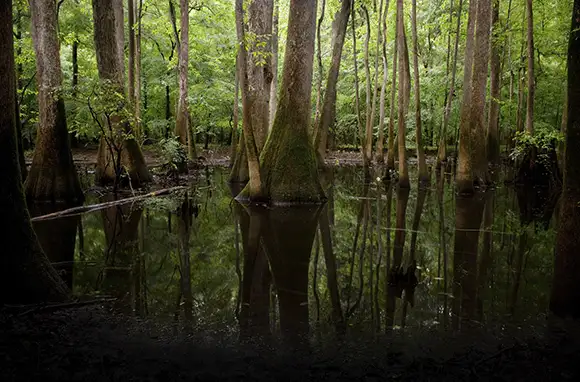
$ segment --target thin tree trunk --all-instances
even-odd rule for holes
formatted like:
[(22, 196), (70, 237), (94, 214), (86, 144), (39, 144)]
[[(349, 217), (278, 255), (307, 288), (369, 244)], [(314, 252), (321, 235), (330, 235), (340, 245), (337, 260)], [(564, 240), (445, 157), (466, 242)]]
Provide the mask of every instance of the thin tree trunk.
[(534, 100), (535, 90), (534, 67), (534, 50), (533, 27), (533, 11), (532, 0), (526, 0), (527, 24), (527, 84), (528, 88), (527, 99), (526, 122), (526, 132), (529, 134), (533, 134), (534, 130), (533, 122), (534, 114)]
[(235, 161), (237, 150), (238, 139), (239, 111), (239, 74), (240, 70), (239, 65), (239, 50), (236, 56), (235, 77), (234, 103), (233, 108), (233, 121), (231, 146), (230, 157), (230, 166), (233, 166)]
[(376, 161), (381, 164), (384, 163), (384, 130), (385, 108), (385, 102), (386, 90), (388, 82), (388, 71), (386, 47), (387, 28), (386, 27), (386, 18), (389, 7), (389, 0), (387, 0), (384, 10), (382, 20), (382, 53), (383, 75), (383, 79), (381, 87), (379, 113), (379, 134), (377, 144), (376, 157)]
[[(360, 108), (360, 93), (359, 89), (358, 68), (357, 57), (356, 40), (357, 42), (355, 15), (356, 15), (355, 8), (355, 4), (356, 0), (352, 0), (351, 15), (351, 25), (353, 41), (353, 61), (354, 65), (355, 87), (355, 104), (357, 119), (357, 135), (358, 139), (354, 142), (357, 144), (360, 142), (364, 142), (363, 137), (362, 126), (362, 120)], [(364, 143), (361, 146), (361, 152), (364, 156)]]
[(342, 53), (351, 6), (351, 0), (342, 0), (341, 9), (336, 13), (332, 27), (332, 55), (331, 64), (329, 68), (327, 81), (321, 113), (316, 130), (315, 148), (317, 149), (319, 161), (319, 166), (324, 163), (323, 160), (325, 156), (330, 128), (334, 123), (336, 115), (336, 107), (337, 85), (341, 61)]
[(493, 33), (491, 47), (491, 65), (490, 102), (489, 117), (487, 135), (487, 160), (493, 165), (499, 165), (499, 127), (501, 86), (500, 82), (501, 78), (501, 71), (499, 49), (500, 39), (499, 8), (499, 0), (493, 0), (492, 23)]
[(135, 94), (135, 74), (136, 52), (135, 22), (135, 7), (134, 0), (127, 0), (128, 28), (129, 34), (128, 51), (128, 98), (130, 103), (134, 108)]
[(274, 0), (274, 4), (272, 28), (272, 40), (271, 44), (272, 56), (271, 68), (272, 74), (272, 78), (270, 91), (269, 112), (269, 130), (271, 130), (273, 123), (275, 114), (277, 107), (277, 94), (278, 72), (279, 29), (279, 0)]
[(370, 126), (370, 145), (368, 148), (368, 160), (370, 164), (372, 157), (372, 147), (376, 109), (378, 94), (379, 63), (380, 49), (382, 42), (383, 37), (381, 32), (382, 28), (381, 24), (383, 19), (383, 0), (380, 0), (379, 5), (379, 9), (377, 21), (377, 38), (375, 56), (374, 70), (373, 89), (373, 93), (372, 104), (370, 112), (370, 118), (369, 122)]
[[(136, 5), (137, 27), (137, 33), (135, 37), (136, 42), (135, 63), (135, 94), (134, 98), (135, 116), (135, 134), (138, 140), (145, 138), (145, 133), (143, 130), (141, 106), (141, 86), (142, 56), (141, 51), (142, 29), (142, 16), (143, 7), (142, 0), (139, 0), (138, 7)], [(147, 99), (146, 86), (145, 88), (145, 101), (144, 108), (147, 109)]]
[(361, 7), (364, 13), (366, 22), (366, 34), (364, 46), (364, 58), (365, 78), (366, 90), (365, 97), (366, 107), (365, 130), (365, 135), (363, 147), (363, 163), (366, 167), (370, 164), (372, 149), (372, 128), (373, 122), (371, 119), (371, 113), (372, 115), (371, 106), (372, 99), (371, 92), (371, 76), (369, 62), (369, 46), (371, 30), (368, 10), (363, 3)]
[(78, 202), (84, 199), (77, 173), (73, 163), (67, 126), (65, 106), (62, 91), (62, 75), (60, 59), (60, 50), (57, 32), (57, 14), (56, 3), (52, 0), (32, 0), (30, 4), (32, 33), (36, 58), (36, 65), (38, 85), (39, 119), (38, 136), (31, 167), (25, 183), (25, 192), (28, 198), (36, 200)]
[(180, 0), (180, 38), (178, 44), (178, 68), (179, 90), (175, 134), (182, 145), (187, 147), (188, 151), (188, 156), (191, 161), (195, 156), (195, 145), (193, 141), (193, 137), (190, 131), (189, 120), (188, 89), (188, 75), (189, 53), (189, 0)]
[(397, 76), (398, 56), (399, 34), (399, 17), (396, 15), (395, 40), (393, 51), (393, 57), (392, 82), (390, 102), (390, 109), (389, 128), (387, 160), (387, 177), (390, 177), (389, 173), (395, 169), (395, 145), (394, 141), (395, 135), (394, 131), (395, 111), (395, 99), (397, 91)]
[(398, 183), (400, 188), (410, 188), (407, 159), (406, 156), (406, 121), (406, 89), (411, 85), (407, 83), (404, 67), (408, 65), (408, 60), (405, 60), (405, 38), (403, 16), (403, 0), (397, 0), (397, 17), (399, 60), (399, 70), (398, 113), (398, 140), (399, 178)]
[(444, 111), (444, 116), (442, 129), (439, 144), (436, 167), (441, 169), (441, 164), (447, 160), (447, 133), (451, 112), (451, 108), (455, 91), (455, 81), (456, 77), (460, 34), (461, 24), (461, 17), (463, 5), (463, 0), (460, 0), (459, 2), (455, 40), (453, 62), (451, 73), (451, 80), (449, 86), (449, 91)]
[(412, 26), (413, 54), (414, 77), (415, 95), (415, 114), (417, 155), (419, 171), (419, 181), (424, 183), (429, 181), (429, 177), (426, 162), (423, 144), (422, 133), (421, 103), (420, 94), (420, 88), (418, 54), (417, 20), (416, 11), (416, 0), (412, 0), (412, 18), (411, 16)]
[[(320, 115), (321, 111), (322, 93), (322, 85), (324, 74), (324, 69), (322, 61), (321, 44), (321, 32), (322, 24), (324, 20), (326, 1), (322, 0), (321, 4), (320, 15), (318, 19), (317, 30), (317, 51), (316, 55), (318, 68), (317, 95), (316, 97), (315, 116), (315, 121), (313, 125), (314, 130), (312, 136), (313, 134), (313, 141), (315, 141), (318, 134), (317, 130), (319, 125)], [(326, 150), (326, 147), (323, 148)]]

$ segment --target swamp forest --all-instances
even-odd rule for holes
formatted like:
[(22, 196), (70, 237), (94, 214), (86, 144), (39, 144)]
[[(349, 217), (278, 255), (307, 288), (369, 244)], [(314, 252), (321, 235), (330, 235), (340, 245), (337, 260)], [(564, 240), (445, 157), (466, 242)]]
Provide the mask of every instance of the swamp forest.
[(0, 370), (5, 381), (148, 380), (362, 380), (577, 380), (580, 353), (580, 0), (0, 0)]

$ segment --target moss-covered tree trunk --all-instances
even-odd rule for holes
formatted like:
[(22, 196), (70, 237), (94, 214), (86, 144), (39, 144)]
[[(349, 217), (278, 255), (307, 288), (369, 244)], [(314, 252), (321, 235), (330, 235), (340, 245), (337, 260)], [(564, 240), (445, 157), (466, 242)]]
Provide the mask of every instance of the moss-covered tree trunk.
[(2, 220), (2, 250), (0, 254), (0, 305), (8, 303), (29, 303), (45, 301), (60, 301), (66, 299), (68, 294), (66, 286), (52, 267), (40, 247), (36, 236), (32, 228), (23, 192), (16, 139), (15, 100), (15, 73), (12, 22), (12, 1), (0, 1), (0, 52), (0, 86), (0, 137), (0, 169), (3, 179), (0, 183), (0, 208)]
[(577, 234), (580, 230), (580, 165), (580, 111), (580, 0), (574, 0), (570, 40), (568, 50), (568, 111), (565, 150), (563, 191), (560, 202), (559, 230), (557, 234), (555, 267), (550, 306), (551, 311), (560, 316), (569, 316), (580, 318), (580, 265), (580, 238)]
[(332, 56), (325, 89), (321, 112), (316, 129), (315, 146), (318, 152), (319, 160), (319, 164), (324, 164), (323, 159), (325, 158), (328, 141), (329, 130), (334, 123), (336, 115), (336, 108), (337, 86), (342, 54), (350, 12), (351, 4), (351, 0), (342, 0), (341, 8), (336, 14), (332, 26)]
[(62, 200), (60, 201), (74, 202), (83, 200), (83, 195), (78, 177), (73, 162), (66, 120), (66, 115), (62, 89), (62, 76), (57, 29), (57, 15), (56, 3), (51, 0), (31, 0), (30, 5), (32, 21), (31, 22), (35, 53), (38, 84), (39, 126), (36, 146), (30, 171), (25, 184), (25, 191), (28, 198), (36, 200), (51, 201)]
[[(130, 124), (126, 121), (122, 121), (120, 108), (124, 107), (124, 103), (109, 117), (114, 135), (101, 137), (97, 158), (96, 179), (97, 183), (103, 185), (112, 183), (117, 184), (121, 175), (128, 174), (133, 187), (152, 181), (151, 176), (145, 162), (141, 148), (133, 136)], [(104, 92), (116, 91), (124, 100), (126, 96), (124, 81), (124, 65), (122, 48), (123, 44), (119, 43), (119, 39), (122, 34), (117, 28), (123, 28), (123, 22), (117, 21), (122, 13), (122, 0), (93, 0), (92, 4), (93, 8), (94, 34), (98, 72)], [(117, 143), (120, 149), (120, 164), (116, 158), (116, 153), (110, 148), (115, 141), (114, 136), (122, 136), (121, 141)], [(121, 6), (121, 12), (117, 9)]]
[(397, 0), (397, 19), (398, 39), (397, 43), (398, 47), (399, 75), (398, 106), (398, 119), (397, 123), (398, 127), (397, 131), (398, 141), (398, 156), (399, 164), (398, 185), (402, 188), (410, 188), (410, 184), (408, 170), (408, 165), (406, 155), (406, 115), (408, 104), (406, 91), (410, 86), (410, 82), (407, 78), (406, 73), (408, 70), (408, 56), (406, 59), (406, 39), (404, 31), (403, 10), (403, 0)]
[[(281, 88), (279, 94), (279, 102), (272, 130), (261, 156), (261, 178), (263, 182), (263, 197), (273, 203), (319, 203), (325, 198), (318, 176), (316, 156), (309, 133), (311, 110), (311, 98), (316, 20), (316, 0), (291, 0), (290, 8), (287, 43), (285, 52), (284, 67)], [(251, 187), (246, 187), (239, 196), (253, 198)], [(250, 172), (250, 185), (252, 176)]]

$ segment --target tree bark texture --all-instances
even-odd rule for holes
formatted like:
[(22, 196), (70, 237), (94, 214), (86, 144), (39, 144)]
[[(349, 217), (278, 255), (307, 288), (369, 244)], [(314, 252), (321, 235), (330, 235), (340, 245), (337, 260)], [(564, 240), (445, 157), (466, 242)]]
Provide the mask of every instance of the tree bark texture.
[[(95, 46), (99, 76), (104, 90), (109, 91), (113, 90), (126, 97), (124, 82), (124, 64), (122, 60), (123, 54), (119, 51), (123, 45), (119, 41), (119, 33), (118, 28), (124, 28), (124, 23), (118, 21), (118, 15), (122, 13), (122, 0), (93, 0), (93, 14)], [(114, 129), (128, 135), (122, 143), (121, 164), (126, 170), (133, 186), (138, 186), (151, 180), (151, 176), (145, 162), (140, 146), (132, 136), (131, 124), (121, 121), (121, 115), (116, 114), (110, 117)], [(97, 159), (96, 180), (101, 185), (118, 182), (118, 174), (115, 168), (113, 156), (104, 137), (102, 137), (99, 146)], [(117, 8), (121, 6), (121, 13)]]
[(398, 59), (399, 65), (399, 79), (398, 102), (398, 133), (398, 154), (399, 166), (398, 183), (400, 188), (410, 188), (410, 184), (408, 170), (408, 165), (406, 155), (406, 112), (407, 108), (406, 101), (406, 90), (410, 85), (407, 81), (405, 67), (408, 67), (408, 59), (405, 61), (405, 48), (406, 44), (405, 39), (403, 15), (403, 0), (397, 0), (397, 9), (398, 47), (399, 55)]
[(316, 0), (291, 0), (288, 27), (288, 32), (279, 102), (272, 131), (261, 156), (261, 167), (264, 184), (264, 195), (272, 203), (319, 203), (325, 198), (318, 175), (316, 157), (309, 131), (311, 115), (311, 98), (316, 22)]
[(279, 25), (279, 0), (274, 0), (274, 4), (272, 28), (272, 35), (271, 46), (272, 58), (271, 67), (272, 77), (270, 90), (269, 119), (269, 125), (270, 131), (272, 126), (277, 106), (278, 80), (278, 71)]
[[(238, 197), (247, 198), (251, 200), (258, 200), (264, 198), (263, 191), (262, 177), (260, 169), (259, 154), (253, 130), (253, 120), (249, 112), (253, 98), (249, 95), (248, 56), (246, 51), (243, 0), (236, 0), (235, 7), (237, 37), (240, 51), (238, 55), (239, 71), (239, 76), (242, 100), (242, 124), (243, 132), (240, 138), (240, 144), (230, 179), (232, 181), (241, 178), (241, 173), (245, 168), (246, 162), (248, 171), (247, 173), (248, 183), (246, 187)], [(247, 160), (243, 160), (243, 155), (246, 155)], [(245, 195), (241, 195), (244, 191)]]
[[(485, 152), (485, 135), (484, 116), (486, 88), (488, 74), (490, 29), (491, 19), (491, 0), (477, 0), (479, 1), (470, 3), (468, 27), (468, 40), (470, 36), (469, 28), (475, 29), (475, 34), (471, 33), (472, 40), (471, 44), (466, 43), (465, 73), (471, 71), (469, 80), (464, 87), (464, 94), (461, 115), (460, 127), (459, 160), (457, 171), (457, 185), (459, 193), (473, 193), (475, 184), (484, 183), (487, 179), (487, 170)], [(469, 44), (471, 49), (466, 49)]]
[(332, 56), (327, 79), (321, 113), (319, 118), (315, 143), (315, 147), (318, 151), (320, 165), (323, 161), (326, 155), (329, 131), (335, 122), (336, 112), (337, 85), (339, 74), (342, 54), (351, 7), (351, 0), (342, 0), (341, 7), (336, 14), (332, 24)]
[(580, 105), (580, 0), (574, 0), (571, 30), (568, 52), (568, 114), (565, 141), (564, 179), (556, 244), (555, 268), (550, 305), (551, 311), (560, 316), (571, 316), (575, 318), (580, 318), (580, 268), (580, 238), (578, 234), (580, 226), (580, 169), (578, 165), (580, 158)]
[(4, 111), (0, 115), (0, 172), (4, 178), (0, 185), (0, 211), (2, 211), (2, 234), (1, 238), (3, 245), (0, 257), (0, 305), (8, 303), (32, 303), (46, 301), (61, 301), (67, 299), (68, 291), (62, 280), (52, 267), (40, 247), (36, 236), (32, 228), (23, 192), (16, 139), (15, 100), (14, 96), (16, 87), (12, 22), (12, 1), (0, 1), (0, 51), (4, 53), (0, 55), (0, 110)]
[(57, 29), (56, 3), (51, 0), (31, 0), (30, 5), (32, 20), (31, 25), (35, 51), (38, 86), (39, 116), (39, 126), (36, 146), (31, 167), (25, 185), (25, 191), (28, 198), (36, 200), (78, 202), (84, 198), (73, 162), (66, 119), (66, 114), (62, 90), (62, 76)]
[(387, 164), (387, 172), (395, 170), (395, 162), (394, 158), (395, 152), (395, 144), (394, 140), (395, 136), (394, 129), (396, 105), (395, 100), (397, 89), (398, 50), (399, 32), (399, 19), (396, 15), (395, 40), (393, 51), (393, 60), (392, 79), (390, 103), (390, 112), (388, 132), (388, 141)]

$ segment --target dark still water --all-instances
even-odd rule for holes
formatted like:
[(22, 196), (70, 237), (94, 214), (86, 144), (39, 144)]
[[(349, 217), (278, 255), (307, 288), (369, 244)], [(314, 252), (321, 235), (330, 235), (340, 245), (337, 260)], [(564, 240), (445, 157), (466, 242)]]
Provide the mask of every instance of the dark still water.
[[(512, 188), (504, 185), (472, 198), (456, 199), (450, 175), (437, 179), (434, 174), (429, 186), (419, 190), (415, 180), (409, 193), (387, 186), (374, 175), (366, 182), (361, 168), (336, 168), (327, 177), (329, 202), (321, 208), (246, 208), (233, 201), (226, 169), (210, 168), (188, 190), (168, 196), (149, 198), (143, 202), (112, 207), (78, 216), (37, 222), (34, 226), (42, 246), (76, 296), (115, 296), (114, 309), (121, 313), (203, 328), (212, 328), (243, 336), (278, 334), (288, 332), (313, 338), (345, 330), (373, 334), (389, 328), (414, 330), (419, 328), (446, 329), (460, 328), (467, 322), (483, 325), (500, 322), (522, 322), (546, 314), (548, 306), (553, 266), (555, 199), (541, 198), (533, 189), (519, 194)], [(111, 196), (91, 196), (90, 203), (111, 200)], [(35, 215), (48, 212), (36, 210)]]

